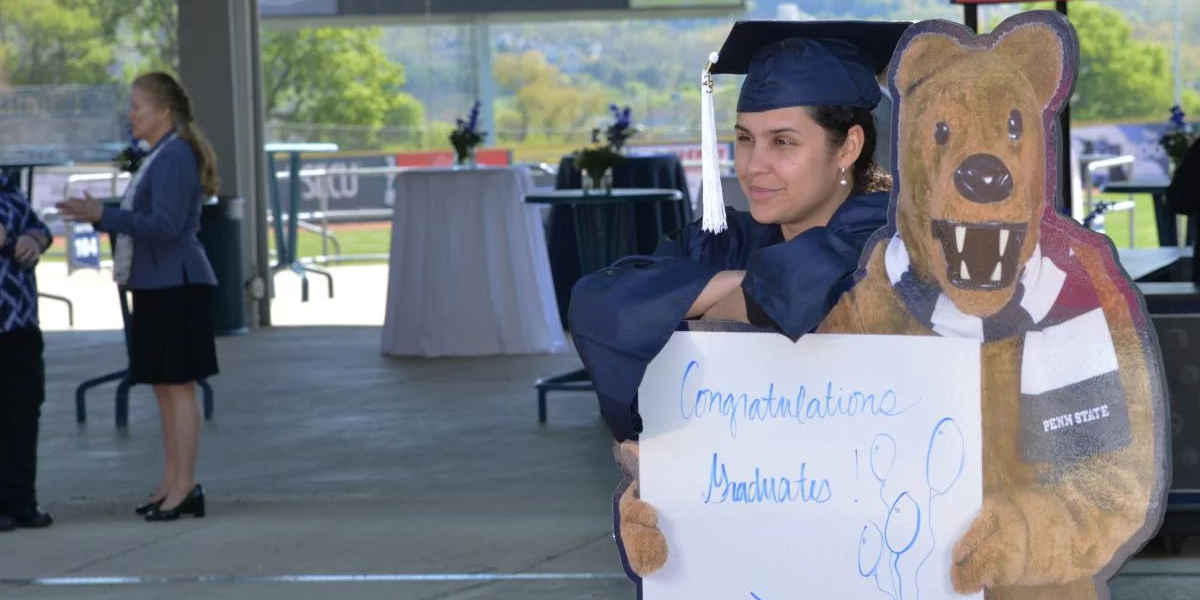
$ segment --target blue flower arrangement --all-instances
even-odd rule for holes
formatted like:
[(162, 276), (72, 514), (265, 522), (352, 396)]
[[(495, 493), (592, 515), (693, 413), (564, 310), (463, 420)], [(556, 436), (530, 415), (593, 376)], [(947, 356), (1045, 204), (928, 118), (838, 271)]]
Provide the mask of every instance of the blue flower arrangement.
[(1175, 129), (1183, 129), (1187, 127), (1185, 118), (1186, 116), (1180, 105), (1176, 104), (1171, 109), (1171, 117), (1170, 122)]
[(1168, 156), (1172, 164), (1177, 166), (1182, 161), (1188, 150), (1197, 137), (1193, 132), (1191, 127), (1186, 121), (1186, 115), (1179, 105), (1171, 107), (1171, 116), (1166, 133), (1160, 139), (1160, 145)]
[(458, 163), (463, 165), (472, 155), (472, 151), (486, 139), (487, 133), (478, 130), (478, 119), (481, 106), (480, 101), (476, 101), (473, 106), (468, 119), (457, 118), (456, 128), (451, 134), (449, 139), (456, 151)]
[[(630, 138), (634, 136), (636, 132), (631, 120), (631, 108), (627, 105), (622, 109), (613, 103), (608, 107), (615, 120), (604, 130), (606, 143), (613, 150), (619, 152)], [(601, 130), (597, 128), (592, 131), (592, 143), (598, 143)]]
[(133, 137), (131, 127), (128, 135), (130, 140), (129, 144), (114, 160), (114, 164), (121, 172), (130, 173), (136, 173), (147, 153), (137, 139)]

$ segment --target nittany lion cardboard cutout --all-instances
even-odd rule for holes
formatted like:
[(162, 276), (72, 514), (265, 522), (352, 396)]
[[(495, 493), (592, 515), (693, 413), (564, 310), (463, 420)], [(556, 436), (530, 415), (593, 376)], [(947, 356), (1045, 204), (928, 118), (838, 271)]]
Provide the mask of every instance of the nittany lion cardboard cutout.
[[(961, 594), (983, 593), (987, 600), (1093, 600), (1109, 598), (1107, 580), (1161, 525), (1169, 482), (1167, 408), (1159, 347), (1141, 297), (1118, 262), (1111, 241), (1058, 214), (1058, 116), (1070, 96), (1077, 70), (1078, 42), (1071, 24), (1057, 12), (1033, 11), (1008, 18), (993, 33), (977, 36), (958, 24), (944, 21), (919, 22), (908, 29), (895, 51), (889, 75), (893, 107), (893, 189), (890, 222), (866, 247), (855, 286), (843, 296), (817, 333), (966, 337), (981, 342), (983, 507), (952, 549), (951, 584)], [(638, 497), (637, 445), (619, 446), (617, 458), (630, 477), (615, 506), (618, 543), (635, 577), (650, 577), (670, 559), (670, 541), (658, 530), (656, 510)]]

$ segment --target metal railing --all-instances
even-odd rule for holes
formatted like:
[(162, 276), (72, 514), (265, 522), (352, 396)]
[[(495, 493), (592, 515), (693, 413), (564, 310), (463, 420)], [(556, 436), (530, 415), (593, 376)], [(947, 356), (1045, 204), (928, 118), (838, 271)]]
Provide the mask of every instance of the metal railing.
[[(344, 168), (311, 168), (302, 168), (297, 174), (299, 178), (314, 178), (317, 205), (314, 209), (295, 214), (297, 228), (309, 233), (319, 235), (321, 240), (320, 253), (315, 256), (298, 257), (301, 262), (308, 264), (333, 264), (387, 260), (390, 256), (385, 253), (346, 254), (344, 243), (332, 229), (338, 222), (389, 221), (393, 214), (392, 208), (337, 210), (330, 209), (330, 178), (343, 175), (349, 172)], [(72, 191), (80, 184), (110, 183), (108, 194), (114, 198), (122, 192), (122, 183), (128, 184), (131, 174), (111, 169), (105, 170), (92, 167), (63, 167), (55, 170), (60, 173), (69, 173), (61, 191), (63, 198), (73, 196)], [(383, 166), (375, 167), (361, 166), (348, 171), (361, 176), (387, 176), (425, 167), (403, 166)], [(558, 166), (545, 162), (535, 163), (519, 163), (543, 177), (557, 177)], [(291, 171), (279, 168), (274, 174), (278, 181), (291, 183)], [(39, 212), (51, 223), (58, 219), (58, 211), (51, 207)], [(288, 223), (291, 217), (285, 207), (280, 217), (283, 223)], [(694, 168), (699, 166), (699, 161), (684, 162), (685, 167)], [(721, 161), (722, 170), (732, 167), (732, 161)], [(278, 249), (272, 248), (267, 253), (274, 258), (278, 258)], [(267, 209), (268, 224), (274, 217), (273, 210)], [(103, 260), (102, 268), (110, 266), (112, 260)], [(65, 256), (65, 251), (54, 251), (53, 256)]]
[[(310, 168), (301, 168), (296, 177), (307, 177), (316, 179), (318, 210), (309, 212), (296, 214), (297, 227), (321, 236), (321, 254), (315, 257), (296, 257), (304, 264), (335, 264), (353, 261), (375, 261), (388, 259), (388, 254), (346, 255), (342, 253), (341, 244), (330, 230), (330, 220), (335, 214), (329, 207), (330, 188), (327, 179), (334, 175), (345, 175), (346, 169)], [(357, 175), (390, 175), (413, 169), (413, 167), (357, 167), (352, 171)], [(391, 214), (390, 210), (377, 209), (372, 210), (340, 211), (341, 215), (353, 214), (365, 217), (367, 213), (378, 218), (388, 218)], [(286, 179), (292, 186), (297, 183), (290, 182), (291, 172), (287, 170), (279, 170), (274, 173), (277, 180)], [(285, 212), (280, 217), (285, 222), (289, 221), (290, 215)], [(330, 243), (334, 246), (335, 254), (330, 255)], [(287, 243), (298, 245), (298, 240), (291, 240)]]
[(1104, 203), (1100, 206), (1096, 206), (1093, 195), (1094, 181), (1094, 173), (1100, 170), (1122, 165), (1133, 165), (1136, 161), (1136, 157), (1132, 155), (1123, 155), (1089, 161), (1084, 170), (1084, 177), (1083, 186), (1086, 200), (1085, 213), (1092, 221), (1088, 224), (1096, 223), (1102, 226), (1103, 220), (1102, 215), (1114, 212), (1128, 212), (1129, 248), (1135, 247), (1136, 242), (1135, 209), (1137, 203), (1131, 200), (1108, 203)]
[[(63, 198), (71, 197), (70, 189), (72, 183), (83, 181), (100, 181), (109, 180), (113, 181), (114, 193), (117, 179), (114, 179), (112, 172), (95, 172), (95, 169), (65, 166), (67, 167), (54, 167), (57, 172), (73, 172), (68, 178), (63, 190)], [(59, 302), (66, 306), (68, 315), (68, 325), (73, 328), (75, 323), (74, 314), (74, 305), (72, 300), (64, 296), (39, 290), (39, 297)], [(38, 211), (39, 217), (49, 226), (62, 220), (57, 209), (50, 207)], [(62, 251), (48, 251), (44, 256), (67, 259), (68, 276), (72, 271), (72, 265), (67, 255), (66, 249)], [(111, 261), (101, 260), (101, 268), (111, 267)], [(129, 174), (120, 174), (127, 178)]]

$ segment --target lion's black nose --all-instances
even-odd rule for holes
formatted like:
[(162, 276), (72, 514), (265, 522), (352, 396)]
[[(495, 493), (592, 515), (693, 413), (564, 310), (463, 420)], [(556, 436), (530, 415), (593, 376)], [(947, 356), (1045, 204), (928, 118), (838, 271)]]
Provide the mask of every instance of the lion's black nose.
[(992, 203), (1002, 201), (1010, 197), (1013, 191), (1013, 182), (1011, 173), (1000, 159), (991, 154), (975, 154), (965, 159), (954, 173), (955, 187), (967, 200), (978, 203)]

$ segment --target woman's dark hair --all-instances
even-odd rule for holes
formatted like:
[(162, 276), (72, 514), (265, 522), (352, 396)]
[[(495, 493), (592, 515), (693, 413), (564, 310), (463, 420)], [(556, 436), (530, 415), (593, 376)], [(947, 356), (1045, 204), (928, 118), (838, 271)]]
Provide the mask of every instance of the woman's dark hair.
[(151, 72), (139, 76), (132, 85), (148, 94), (155, 105), (169, 110), (175, 127), (180, 137), (190, 145), (196, 157), (202, 189), (205, 195), (212, 196), (218, 193), (220, 184), (217, 169), (217, 162), (214, 149), (194, 122), (190, 97), (174, 77), (164, 72)]
[(855, 125), (859, 125), (864, 131), (864, 141), (860, 154), (853, 167), (853, 175), (854, 189), (861, 193), (887, 192), (891, 190), (893, 182), (889, 172), (874, 161), (874, 155), (878, 141), (873, 115), (869, 110), (861, 107), (815, 106), (806, 108), (810, 115), (828, 134), (828, 145), (830, 152), (834, 152), (845, 143), (850, 129)]

